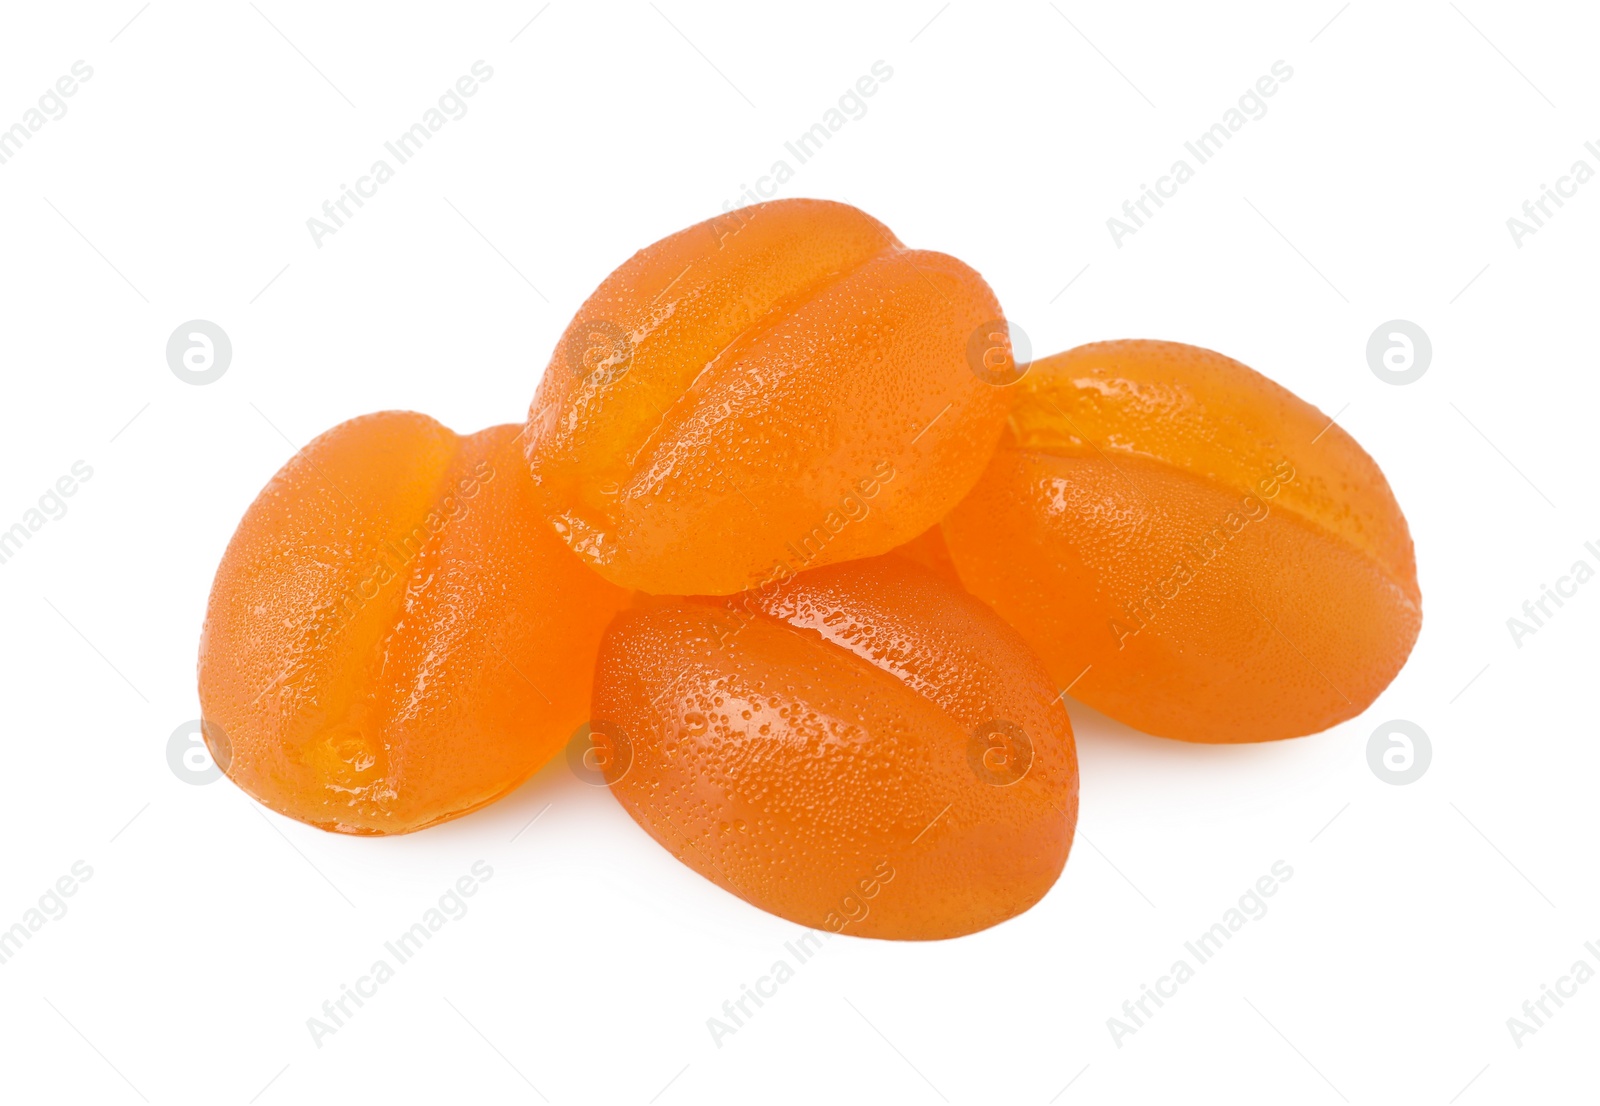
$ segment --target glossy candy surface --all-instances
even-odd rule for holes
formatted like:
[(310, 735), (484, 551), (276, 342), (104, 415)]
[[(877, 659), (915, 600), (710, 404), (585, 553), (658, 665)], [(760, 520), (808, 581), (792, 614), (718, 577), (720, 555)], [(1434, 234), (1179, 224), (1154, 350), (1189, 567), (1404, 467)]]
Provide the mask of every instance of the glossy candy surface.
[(892, 555), (906, 558), (961, 587), (958, 571), (951, 556), (941, 527), (937, 525), (932, 527), (891, 551)]
[(809, 571), (757, 592), (728, 598), (650, 599), (619, 616), (605, 636), (595, 674), (595, 730), (612, 735), (613, 792), (632, 816), (679, 860), (756, 906), (807, 926), (879, 938), (934, 939), (980, 930), (1025, 910), (1047, 892), (1067, 860), (1077, 813), (1077, 766), (1070, 723), (1044, 668), (1013, 631), (978, 600), (900, 556), (886, 556)]
[(645, 248), (612, 273), (581, 308), (558, 344), (530, 408), (527, 454), (543, 509), (570, 546), (600, 573), (618, 584), (659, 594), (730, 594), (780, 574), (885, 552), (936, 523), (975, 482), (1003, 426), (1011, 389), (980, 379), (977, 369), (1006, 354), (1004, 326), (995, 297), (978, 274), (951, 256), (903, 247), (884, 225), (846, 204), (787, 199), (745, 208), (688, 228)]
[(281, 469), (246, 512), (218, 568), (207, 610), (197, 673), (207, 741), (218, 764), (250, 795), (279, 812), (325, 829), (358, 834), (402, 833), (458, 816), (507, 793), (545, 761), (586, 717), (589, 684), (600, 633), (627, 594), (591, 573), (569, 552), (534, 508), (514, 424), (460, 437), (424, 415), (387, 411), (351, 420), (318, 437)]
[(1031, 364), (999, 449), (973, 493), (945, 521), (942, 528), (963, 583), (1016, 627), (1075, 698), (1151, 734), (1204, 742), (1259, 741), (1313, 733), (1362, 712), (1400, 670), (1420, 630), (1421, 603), (1410, 531), (1381, 471), (1343, 428), (1278, 385), (1228, 357), (1196, 347), (1157, 341), (1116, 341), (1084, 346)]

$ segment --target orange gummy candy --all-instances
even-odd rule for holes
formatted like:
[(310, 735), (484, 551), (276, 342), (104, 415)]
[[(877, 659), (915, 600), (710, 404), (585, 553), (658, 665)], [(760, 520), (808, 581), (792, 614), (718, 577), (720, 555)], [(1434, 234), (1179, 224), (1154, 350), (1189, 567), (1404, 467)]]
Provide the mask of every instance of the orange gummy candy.
[(795, 570), (887, 552), (937, 522), (974, 484), (999, 435), (1009, 403), (1006, 330), (998, 304), (979, 274), (950, 256), (904, 248), (884, 225), (848, 205), (814, 200), (787, 200), (755, 205), (682, 230), (637, 253), (607, 278), (579, 311), (560, 340), (530, 408), (527, 456), (545, 513), (572, 549), (610, 581), (658, 594), (729, 594)]
[(941, 526), (936, 525), (892, 550), (891, 554), (908, 559), (961, 587), (959, 573), (950, 554)]
[(594, 685), (594, 732), (608, 734), (614, 769), (608, 781), (624, 808), (669, 851), (704, 876), (762, 909), (807, 926), (878, 938), (937, 939), (980, 930), (1026, 910), (1050, 889), (1067, 859), (1077, 815), (1078, 774), (1071, 725), (1048, 674), (1016, 633), (978, 600), (901, 556), (886, 556), (816, 569), (734, 598), (648, 599), (616, 618), (603, 640)]
[(945, 521), (942, 528), (963, 582), (1015, 626), (1074, 697), (1130, 725), (1156, 735), (1203, 742), (1244, 742), (1286, 738), (1318, 731), (1362, 712), (1399, 671), (1419, 634), (1421, 606), (1412, 542), (1405, 519), (1377, 465), (1342, 428), (1302, 400), (1238, 362), (1208, 350), (1169, 342), (1133, 340), (1083, 346), (1031, 364), (999, 450), (972, 494)]
[(241, 788), (273, 810), (325, 829), (357, 834), (403, 833), (464, 814), (508, 792), (549, 758), (587, 715), (587, 695), (600, 634), (628, 595), (590, 572), (566, 549), (534, 507), (516, 425), (498, 426), (463, 438), (419, 413), (385, 412), (345, 422), (314, 440), (279, 471), (246, 512), (220, 564), (208, 603), (198, 669), (205, 736), (216, 761)]

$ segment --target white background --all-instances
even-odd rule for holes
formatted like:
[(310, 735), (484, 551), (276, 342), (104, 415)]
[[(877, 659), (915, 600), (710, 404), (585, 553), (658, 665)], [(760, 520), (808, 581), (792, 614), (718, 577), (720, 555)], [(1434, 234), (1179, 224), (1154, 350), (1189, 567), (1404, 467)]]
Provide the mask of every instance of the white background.
[[(1505, 222), (1600, 139), (1596, 17), (1574, 5), (1316, 3), (1162, 7), (1078, 3), (753, 6), (506, 4), (343, 8), (297, 1), (120, 3), (7, 5), (0, 23), (0, 126), (10, 126), (79, 58), (95, 75), (0, 171), (0, 529), (16, 521), (79, 459), (95, 474), (0, 572), (6, 758), (0, 766), (0, 928), (16, 920), (79, 859), (94, 875), (0, 972), (0, 1099), (19, 1102), (977, 1102), (1592, 1102), (1600, 981), (1591, 982), (1517, 1048), (1506, 1022), (1599, 940), (1594, 683), (1600, 584), (1588, 585), (1518, 649), (1505, 622), (1600, 540), (1594, 483), (1596, 181), (1518, 248)], [(555, 338), (596, 282), (638, 247), (722, 210), (879, 59), (894, 76), (781, 192), (856, 203), (913, 245), (952, 252), (981, 270), (1040, 355), (1104, 337), (1169, 337), (1226, 351), (1338, 418), (1385, 469), (1414, 533), (1426, 618), (1411, 662), (1365, 715), (1316, 737), (1249, 748), (1195, 747), (1138, 736), (1074, 704), (1082, 764), (1081, 836), (1058, 886), (1023, 917), (978, 935), (930, 945), (835, 938), (719, 1049), (705, 1022), (772, 966), (798, 928), (744, 904), (672, 861), (608, 797), (554, 764), (497, 806), (422, 834), (382, 840), (335, 837), (262, 812), (227, 781), (195, 787), (167, 767), (168, 734), (198, 713), (193, 660), (210, 577), (240, 514), (293, 449), (340, 420), (381, 408), (418, 408), (463, 431), (521, 418)], [(1281, 58), (1295, 73), (1255, 120), (1120, 249), (1105, 223)], [(494, 870), (470, 906), (318, 1049), (305, 1024), (478, 859)], [(320, 249), (305, 225), (480, 58), (495, 72), (455, 120)], [(1119, 1048), (1106, 1024), (1279, 859), (1295, 876), (1225, 950)], [(1424, 326), (1435, 348), (1428, 374), (1403, 388), (1376, 379), (1363, 352), (1375, 327), (1397, 317)], [(231, 335), (233, 364), (214, 385), (182, 383), (164, 361), (169, 333), (199, 317)], [(1395, 717), (1421, 725), (1435, 754), (1421, 781), (1394, 787), (1367, 767), (1368, 736)]]

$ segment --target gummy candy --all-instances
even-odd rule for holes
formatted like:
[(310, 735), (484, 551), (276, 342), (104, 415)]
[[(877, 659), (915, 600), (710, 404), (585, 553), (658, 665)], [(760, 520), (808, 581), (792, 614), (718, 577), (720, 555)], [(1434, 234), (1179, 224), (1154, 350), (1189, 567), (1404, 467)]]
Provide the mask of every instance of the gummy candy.
[(1313, 733), (1362, 712), (1400, 670), (1420, 630), (1421, 606), (1412, 542), (1406, 521), (1378, 466), (1340, 426), (1289, 392), (1229, 357), (1178, 343), (1135, 340), (1091, 344), (1034, 362), (1023, 380), (1000, 447), (973, 493), (944, 520), (943, 531), (963, 583), (1017, 628), (1071, 695), (1122, 722), (1156, 735), (1203, 742), (1262, 741)]
[(594, 677), (595, 730), (609, 735), (614, 771), (610, 789), (634, 818), (680, 861), (756, 906), (807, 926), (880, 938), (935, 939), (989, 927), (1030, 907), (1053, 885), (1068, 855), (1077, 815), (1077, 764), (1071, 725), (1048, 674), (1015, 632), (970, 594), (900, 556), (886, 556), (817, 568), (741, 596), (651, 599), (618, 616), (604, 637)]
[(886, 552), (937, 522), (974, 484), (1002, 429), (1011, 391), (979, 375), (989, 354), (1009, 352), (999, 306), (979, 275), (951, 256), (904, 248), (881, 223), (847, 205), (809, 199), (758, 204), (682, 230), (636, 254), (608, 277), (581, 308), (559, 342), (530, 408), (527, 454), (542, 505), (561, 536), (588, 564), (617, 584), (659, 594), (729, 594), (787, 572)]
[(273, 810), (326, 829), (359, 835), (408, 832), (466, 813), (508, 792), (541, 765), (587, 715), (588, 688), (600, 634), (628, 596), (581, 565), (534, 509), (516, 424), (462, 437), (421, 414), (387, 411), (351, 420), (319, 436), (282, 468), (246, 512), (219, 566), (207, 608), (198, 669), (205, 737), (215, 760), (240, 787)]

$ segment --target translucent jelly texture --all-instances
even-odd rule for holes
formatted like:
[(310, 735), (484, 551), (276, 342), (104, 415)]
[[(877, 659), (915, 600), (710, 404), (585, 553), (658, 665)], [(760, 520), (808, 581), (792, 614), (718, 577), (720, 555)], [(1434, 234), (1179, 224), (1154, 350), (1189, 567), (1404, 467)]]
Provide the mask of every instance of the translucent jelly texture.
[(1001, 445), (976, 488), (941, 527), (963, 582), (1017, 628), (1073, 697), (1151, 734), (1202, 742), (1249, 742), (1292, 737), (1320, 730), (1362, 712), (1400, 670), (1420, 630), (1421, 606), (1412, 542), (1405, 519), (1377, 465), (1344, 430), (1310, 405), (1235, 360), (1195, 346), (1143, 340), (1096, 343), (1034, 362), (1024, 378)]
[(581, 308), (558, 344), (530, 408), (527, 457), (544, 511), (573, 550), (613, 583), (658, 594), (729, 594), (758, 584), (776, 574), (887, 552), (936, 523), (973, 485), (999, 437), (1012, 390), (979, 379), (973, 338), (996, 332), (1001, 309), (980, 275), (952, 257), (903, 247), (884, 225), (850, 206), (815, 200), (785, 200), (749, 207), (685, 229), (637, 253), (608, 277)]
[(1078, 772), (1070, 722), (1047, 673), (1012, 629), (960, 588), (898, 555), (815, 569), (760, 591), (728, 598), (650, 599), (619, 616), (605, 636), (595, 674), (595, 726), (631, 748), (631, 760), (612, 782), (612, 791), (635, 819), (683, 863), (762, 909), (807, 926), (878, 938), (935, 939), (981, 930), (1027, 909), (1050, 889), (1066, 861), (1076, 820)]
[(285, 465), (250, 506), (224, 555), (212, 588), (200, 647), (199, 688), (208, 745), (233, 782), (273, 810), (328, 830), (360, 834), (406, 833), (465, 813), (506, 793), (549, 758), (585, 718), (594, 658), (602, 630), (628, 594), (591, 573), (567, 550), (535, 509), (515, 424), (460, 437), (424, 415), (390, 411), (345, 422), (317, 438)]

